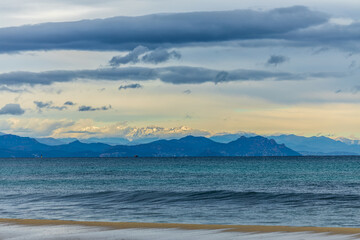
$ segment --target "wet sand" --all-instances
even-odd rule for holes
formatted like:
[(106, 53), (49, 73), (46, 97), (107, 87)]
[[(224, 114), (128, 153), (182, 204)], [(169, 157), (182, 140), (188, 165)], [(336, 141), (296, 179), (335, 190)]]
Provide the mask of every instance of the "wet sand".
[(327, 227), (301, 227), (279, 226), (242, 225), (228, 225), (194, 224), (161, 223), (149, 223), (127, 222), (106, 222), (84, 221), (53, 220), (23, 219), (0, 219), (0, 223), (5, 224), (13, 224), (31, 226), (55, 226), (72, 225), (88, 227), (97, 227), (116, 230), (117, 229), (170, 229), (193, 230), (220, 230), (224, 232), (262, 233), (272, 233), (276, 232), (293, 233), (300, 232), (323, 233), (328, 234), (357, 235), (360, 239), (360, 228)]

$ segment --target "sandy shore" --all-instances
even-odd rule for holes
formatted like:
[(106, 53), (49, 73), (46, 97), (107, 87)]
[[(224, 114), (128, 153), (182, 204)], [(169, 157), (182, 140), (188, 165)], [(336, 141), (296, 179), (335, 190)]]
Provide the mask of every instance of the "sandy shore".
[(53, 220), (22, 219), (0, 219), (0, 223), (7, 224), (31, 225), (36, 226), (52, 226), (73, 225), (91, 227), (99, 227), (111, 229), (131, 229), (135, 228), (140, 229), (171, 229), (194, 230), (221, 230), (225, 232), (261, 233), (285, 232), (289, 233), (304, 232), (322, 233), (331, 234), (355, 235), (359, 234), (360, 238), (360, 228), (327, 227), (300, 227), (278, 226), (269, 226), (247, 225), (219, 225), (197, 224), (187, 224), (165, 223), (146, 223), (124, 222), (103, 222), (81, 221)]

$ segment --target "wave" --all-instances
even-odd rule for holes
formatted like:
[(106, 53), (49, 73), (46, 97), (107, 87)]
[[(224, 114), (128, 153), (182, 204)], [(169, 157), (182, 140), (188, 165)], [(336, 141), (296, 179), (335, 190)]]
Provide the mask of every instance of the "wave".
[(220, 191), (186, 191), (182, 192), (172, 191), (105, 191), (63, 195), (53, 195), (37, 194), (19, 195), (15, 194), (0, 197), (2, 200), (6, 199), (25, 198), (28, 202), (47, 201), (52, 201), (89, 202), (87, 201), (113, 204), (117, 203), (142, 204), (155, 204), (188, 203), (192, 202), (213, 203), (223, 202), (229, 204), (233, 203), (236, 204), (240, 203), (247, 204), (264, 204), (268, 203), (277, 204), (275, 203), (290, 205), (302, 205), (317, 202), (322, 202), (345, 203), (351, 202), (353, 207), (360, 206), (360, 195), (351, 194), (347, 195), (341, 194), (317, 193), (283, 193), (261, 192), (243, 191), (245, 192), (218, 190)]

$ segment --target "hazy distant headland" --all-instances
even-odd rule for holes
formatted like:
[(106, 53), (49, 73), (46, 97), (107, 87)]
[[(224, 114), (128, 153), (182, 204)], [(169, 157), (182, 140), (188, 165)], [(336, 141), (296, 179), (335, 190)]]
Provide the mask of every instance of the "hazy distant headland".
[(243, 136), (236, 134), (229, 134), (210, 137), (211, 138), (201, 137), (189, 136), (178, 139), (162, 139), (158, 140), (154, 139), (146, 139), (136, 142), (125, 141), (126, 139), (119, 138), (105, 139), (85, 139), (80, 141), (76, 139), (32, 138), (7, 134), (0, 135), (0, 157), (6, 158), (11, 157), (110, 157), (131, 157), (135, 156), (144, 157), (181, 157), (192, 156), (196, 157), (215, 156), (288, 156), (311, 155), (360, 155), (360, 145), (343, 141), (334, 140), (326, 137), (307, 137), (292, 135), (284, 135), (261, 137), (263, 136)]
[(226, 143), (216, 142), (208, 138), (189, 136), (178, 139), (153, 141), (149, 143), (136, 145), (117, 145), (113, 146), (105, 143), (83, 143), (77, 140), (70, 143), (53, 146), (42, 143), (33, 138), (23, 137), (8, 134), (0, 136), (0, 157), (6, 158), (13, 157), (93, 157), (131, 157), (135, 156), (146, 157), (183, 157), (192, 156), (196, 157), (209, 156), (300, 156), (301, 154), (287, 147), (283, 144), (279, 144), (274, 140), (259, 136), (249, 137), (241, 137), (233, 141)]

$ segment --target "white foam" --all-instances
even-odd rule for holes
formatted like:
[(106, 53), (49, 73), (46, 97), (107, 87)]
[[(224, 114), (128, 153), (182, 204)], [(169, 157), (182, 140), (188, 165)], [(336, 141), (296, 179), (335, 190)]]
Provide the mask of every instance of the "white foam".
[(109, 240), (189, 240), (193, 239), (200, 240), (287, 240), (346, 240), (355, 239), (355, 235), (330, 235), (322, 233), (301, 232), (289, 233), (283, 232), (261, 233), (226, 232), (219, 230), (191, 230), (169, 229), (132, 229), (110, 230), (105, 228), (95, 227), (87, 227), (70, 225), (48, 226), (28, 226), (18, 225), (0, 224), (0, 239), (3, 240), (73, 240), (83, 240), (98, 240), (96, 239)]

